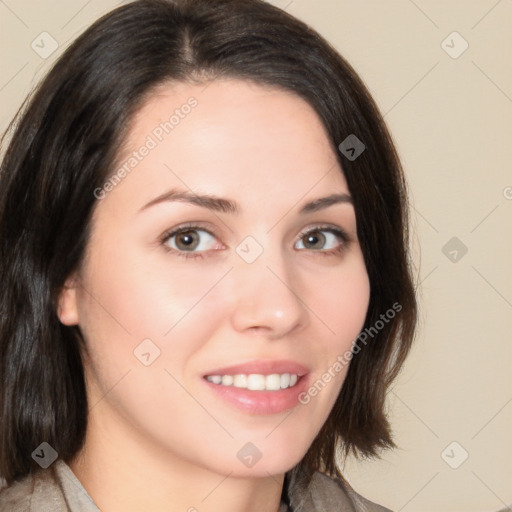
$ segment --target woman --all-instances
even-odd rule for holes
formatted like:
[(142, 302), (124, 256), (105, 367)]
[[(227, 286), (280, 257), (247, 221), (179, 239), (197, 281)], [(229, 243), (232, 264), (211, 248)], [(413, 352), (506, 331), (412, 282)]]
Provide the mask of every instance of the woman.
[(406, 191), (399, 160), (378, 110), (355, 71), (316, 32), (284, 12), (260, 0), (139, 0), (115, 10), (91, 26), (61, 57), (13, 126), (0, 177), (1, 300), (0, 363), (2, 372), (0, 474), (7, 484), (0, 493), (1, 510), (246, 511), (385, 510), (356, 494), (342, 478), (338, 457), (351, 453), (369, 457), (394, 445), (384, 410), (385, 391), (399, 371), (412, 342), (417, 313), (407, 247)]

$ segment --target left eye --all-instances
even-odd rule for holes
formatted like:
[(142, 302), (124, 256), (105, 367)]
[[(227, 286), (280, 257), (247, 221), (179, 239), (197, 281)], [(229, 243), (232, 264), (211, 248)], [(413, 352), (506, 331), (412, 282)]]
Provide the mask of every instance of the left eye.
[(340, 241), (343, 237), (341, 232), (337, 232), (331, 229), (315, 229), (309, 231), (301, 236), (297, 243), (299, 246), (295, 248), (301, 249), (326, 250), (336, 249), (337, 246), (340, 245)]
[(197, 250), (198, 251), (206, 251), (212, 248), (216, 238), (207, 231), (202, 229), (187, 229), (178, 232), (172, 233), (166, 238), (166, 245), (175, 250), (190, 252)]

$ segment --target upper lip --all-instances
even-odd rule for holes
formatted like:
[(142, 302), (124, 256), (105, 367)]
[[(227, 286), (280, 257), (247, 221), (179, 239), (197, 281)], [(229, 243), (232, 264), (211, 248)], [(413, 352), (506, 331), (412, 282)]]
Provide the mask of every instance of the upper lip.
[(287, 360), (254, 360), (248, 362), (229, 366), (212, 370), (204, 375), (221, 375), (260, 374), (265, 375), (289, 373), (301, 376), (307, 374), (309, 371), (307, 367), (296, 362)]

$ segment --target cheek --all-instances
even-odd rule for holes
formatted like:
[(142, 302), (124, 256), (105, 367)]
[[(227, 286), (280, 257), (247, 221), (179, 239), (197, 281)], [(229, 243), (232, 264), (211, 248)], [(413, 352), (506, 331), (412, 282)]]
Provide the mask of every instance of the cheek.
[(223, 306), (220, 301), (211, 302), (211, 292), (230, 268), (219, 266), (209, 269), (207, 265), (193, 265), (174, 261), (163, 252), (149, 262), (147, 254), (138, 253), (134, 248), (125, 247), (118, 241), (90, 255), (84, 274), (84, 279), (79, 301), (80, 326), (98, 360), (111, 362), (115, 368), (127, 368), (139, 363), (134, 357), (134, 352), (143, 340), (151, 340), (161, 353), (158, 363), (165, 363), (165, 367), (179, 368), (187, 357), (208, 338)]
[(298, 398), (310, 417), (315, 417), (315, 427), (319, 430), (331, 411), (342, 387), (352, 358), (352, 346), (364, 325), (370, 297), (370, 284), (361, 253), (349, 259), (339, 272), (332, 272), (321, 281), (317, 281), (317, 287), (309, 286), (310, 306), (314, 316), (318, 318), (317, 331), (324, 334), (315, 339), (319, 349), (311, 353), (316, 360), (316, 370), (311, 378), (310, 385)]
[(362, 257), (359, 253), (347, 261), (345, 266), (340, 267), (340, 272), (333, 272), (327, 275), (320, 281), (316, 281), (316, 286), (308, 286), (308, 297), (313, 311), (325, 327), (326, 336), (324, 337), (326, 348), (331, 356), (340, 354), (350, 348), (352, 343), (358, 336), (363, 326), (369, 304), (370, 292), (370, 286), (368, 277)]
[[(184, 382), (190, 373), (190, 363), (194, 361), (194, 357), (209, 340), (216, 328), (225, 306), (211, 290), (228, 269), (198, 270), (185, 272), (176, 266), (140, 265), (137, 258), (124, 256), (117, 259), (115, 251), (111, 251), (108, 259), (97, 257), (91, 260), (79, 301), (80, 327), (88, 344), (91, 361), (86, 365), (90, 383), (90, 402), (105, 405), (103, 396), (132, 423), (152, 432), (166, 432), (171, 421), (170, 414), (177, 414), (201, 425), (205, 420), (200, 409), (178, 382)], [(182, 434), (182, 430), (176, 433), (176, 440)], [(151, 362), (148, 366), (144, 365), (148, 358)]]

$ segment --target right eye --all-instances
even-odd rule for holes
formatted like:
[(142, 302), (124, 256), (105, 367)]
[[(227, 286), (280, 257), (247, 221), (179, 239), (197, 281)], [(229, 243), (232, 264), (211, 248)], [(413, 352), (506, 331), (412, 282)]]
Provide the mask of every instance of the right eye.
[(180, 256), (187, 257), (203, 257), (202, 252), (214, 249), (217, 238), (208, 231), (198, 226), (183, 226), (166, 233), (163, 237), (162, 242), (167, 251), (176, 253)]

